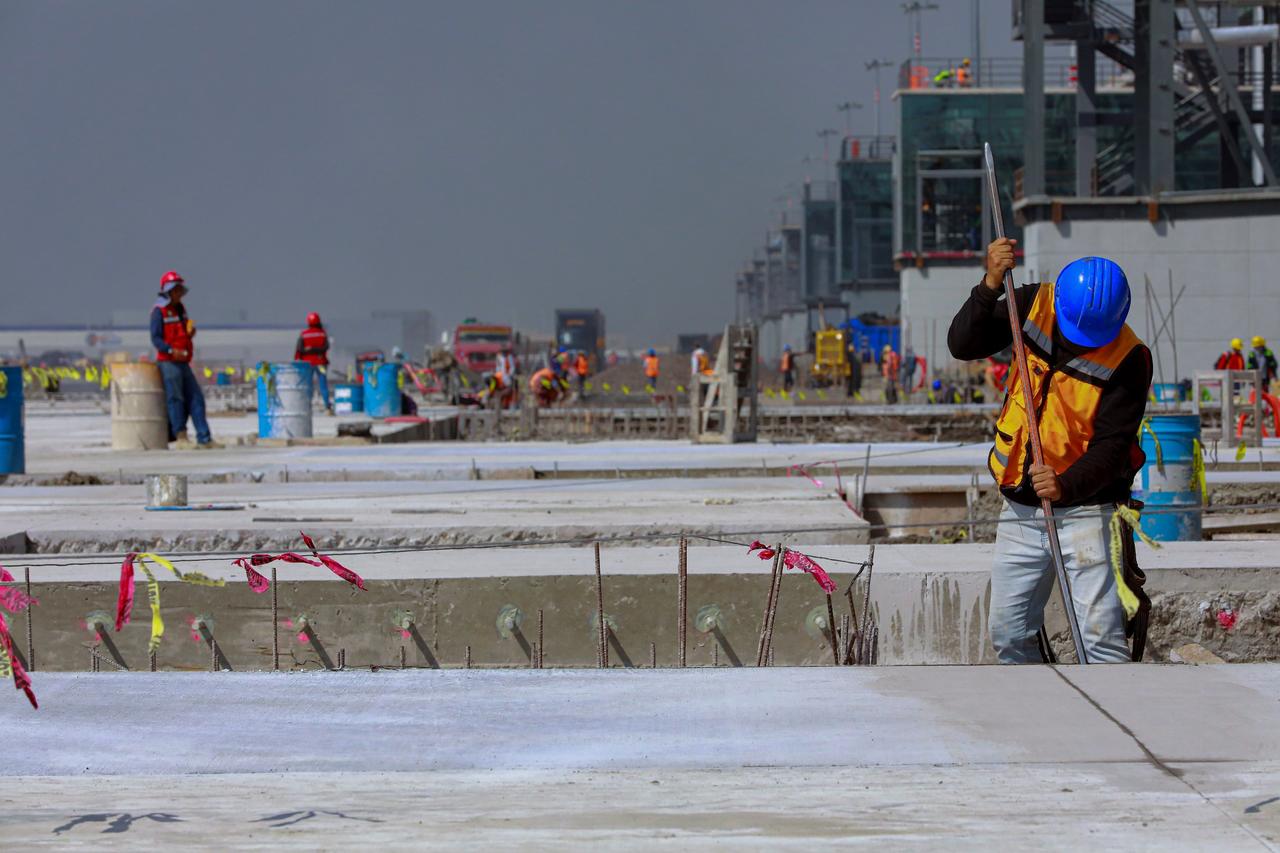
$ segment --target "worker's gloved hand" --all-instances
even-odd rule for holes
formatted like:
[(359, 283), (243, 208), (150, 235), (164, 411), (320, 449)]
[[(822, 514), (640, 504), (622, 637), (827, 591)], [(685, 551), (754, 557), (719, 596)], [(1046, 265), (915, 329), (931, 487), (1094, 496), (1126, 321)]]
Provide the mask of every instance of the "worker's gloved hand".
[(1053, 468), (1047, 465), (1039, 465), (1033, 464), (1030, 469), (1034, 491), (1038, 497), (1055, 501), (1061, 499), (1062, 493), (1057, 473)]
[(1015, 258), (1014, 251), (1017, 240), (1009, 238), (998, 238), (990, 243), (987, 249), (986, 272), (984, 279), (984, 285), (994, 291), (1000, 291), (1003, 287), (1004, 274), (1015, 267)]

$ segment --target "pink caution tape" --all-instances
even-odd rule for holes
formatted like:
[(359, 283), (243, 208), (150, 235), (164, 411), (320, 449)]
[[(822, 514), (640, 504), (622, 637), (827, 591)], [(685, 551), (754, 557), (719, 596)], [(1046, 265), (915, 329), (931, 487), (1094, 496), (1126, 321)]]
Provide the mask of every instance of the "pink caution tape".
[[(32, 688), (31, 680), (15, 650), (7, 622), (0, 612), (0, 677), (10, 676), (14, 679), (15, 688), (24, 692), (34, 709), (38, 709), (38, 703)], [(12, 613), (17, 613), (38, 602), (20, 590), (9, 587), (0, 588), (0, 607)], [(13, 576), (4, 568), (0, 566), (0, 582), (9, 583), (14, 581)]]
[(363, 578), (334, 559), (318, 552), (313, 539), (304, 532), (299, 533), (315, 559), (311, 559), (289, 551), (278, 555), (262, 554), (255, 554), (233, 560), (234, 564), (245, 570), (247, 583), (253, 592), (261, 594), (269, 589), (270, 581), (254, 568), (277, 561), (326, 567), (336, 575), (362, 590), (366, 589)]
[[(835, 592), (837, 587), (825, 570), (807, 555), (791, 549), (783, 548), (783, 563), (785, 567), (800, 570), (810, 575), (826, 593), (831, 594)], [(749, 553), (759, 552), (757, 556), (764, 561), (775, 557), (776, 551), (755, 539), (749, 547)]]
[(803, 465), (793, 465), (788, 468), (788, 477), (797, 474), (808, 480), (816, 486), (820, 488), (824, 487), (823, 482), (812, 475), (807, 471)]
[(314, 542), (305, 532), (300, 532), (302, 538), (314, 556), (335, 574), (362, 590), (366, 589), (363, 578), (332, 558), (317, 552)]

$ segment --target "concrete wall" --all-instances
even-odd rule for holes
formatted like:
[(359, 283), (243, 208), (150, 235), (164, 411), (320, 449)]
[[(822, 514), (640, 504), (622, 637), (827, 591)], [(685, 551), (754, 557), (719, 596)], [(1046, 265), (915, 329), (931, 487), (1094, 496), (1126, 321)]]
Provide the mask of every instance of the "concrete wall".
[[(1175, 315), (1178, 373), (1188, 378), (1195, 369), (1209, 369), (1233, 336), (1248, 340), (1255, 333), (1267, 337), (1273, 348), (1280, 339), (1280, 193), (1268, 203), (1239, 194), (1228, 202), (1160, 201), (1158, 222), (1147, 222), (1147, 205), (1120, 199), (1109, 205), (1071, 205), (1068, 199), (1063, 221), (1055, 225), (1042, 207), (1026, 209), (1031, 220), (1024, 229), (1026, 267), (1053, 277), (1068, 261), (1090, 254), (1110, 257), (1125, 269), (1134, 296), (1128, 324), (1149, 344), (1154, 332), (1148, 321), (1144, 282), (1149, 281), (1162, 308), (1168, 311), (1170, 275), (1175, 293), (1185, 284), (1186, 290)], [(1164, 339), (1158, 348), (1165, 381), (1175, 381), (1172, 342)]]
[(954, 315), (983, 274), (983, 270), (975, 265), (938, 265), (921, 267), (907, 266), (901, 272), (901, 322), (903, 347), (910, 345), (917, 355), (928, 359), (931, 371), (955, 366), (957, 362), (951, 358), (946, 345), (947, 331)]

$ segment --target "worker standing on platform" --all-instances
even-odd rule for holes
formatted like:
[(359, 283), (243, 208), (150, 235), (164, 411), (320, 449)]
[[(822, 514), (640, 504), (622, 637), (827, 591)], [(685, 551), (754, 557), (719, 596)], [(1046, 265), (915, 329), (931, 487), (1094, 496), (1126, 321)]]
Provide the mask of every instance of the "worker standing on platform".
[(1230, 343), (1230, 349), (1222, 353), (1215, 364), (1215, 370), (1245, 370), (1245, 360), (1243, 354), (1243, 341), (1239, 338), (1233, 338)]
[(785, 391), (790, 391), (794, 385), (795, 363), (794, 357), (791, 346), (788, 344), (783, 346), (783, 351), (780, 360), (779, 369), (782, 375), (783, 387)]
[[(1138, 440), (1152, 374), (1150, 351), (1125, 323), (1131, 300), (1128, 282), (1119, 265), (1105, 258), (1086, 257), (1067, 264), (1054, 283), (1024, 285), (1015, 294), (1027, 355), (1045, 465), (1033, 464), (1018, 364), (1011, 366), (1005, 404), (996, 424), (988, 465), (1006, 502), (998, 526), (990, 595), (989, 628), (998, 660), (1003, 663), (1041, 662), (1037, 639), (1054, 580), (1041, 499), (1052, 501), (1083, 645), (1090, 663), (1130, 661), (1124, 613), (1111, 560), (1110, 520), (1118, 505), (1129, 505), (1133, 477), (1146, 461)], [(988, 245), (986, 273), (952, 321), (948, 336), (949, 351), (957, 359), (976, 360), (988, 357), (1012, 345), (1007, 303), (1002, 298), (1004, 274), (1014, 267), (1014, 240), (1001, 238)]]
[(313, 390), (319, 390), (323, 408), (332, 415), (327, 379), (329, 340), (318, 313), (312, 311), (306, 317), (307, 326), (300, 334), (296, 343), (294, 360), (309, 363), (312, 368)]
[(697, 382), (697, 376), (711, 373), (708, 353), (701, 345), (697, 345), (693, 351), (690, 358), (690, 366), (691, 384)]
[(971, 60), (966, 57), (962, 61), (956, 71), (955, 80), (958, 87), (965, 88), (972, 86), (973, 82), (971, 67)]
[(895, 405), (898, 401), (899, 393), (898, 383), (901, 364), (900, 358), (891, 345), (885, 344), (882, 350), (880, 367), (884, 383), (885, 402)]
[(169, 424), (169, 439), (180, 447), (192, 447), (185, 427), (189, 416), (196, 430), (198, 449), (218, 448), (223, 445), (213, 441), (206, 417), (204, 396), (190, 365), (194, 352), (195, 325), (188, 317), (182, 301), (187, 291), (184, 279), (175, 271), (169, 271), (162, 277), (159, 298), (154, 305), (150, 317), (150, 335), (163, 380)]
[(1263, 390), (1270, 389), (1271, 383), (1277, 378), (1277, 359), (1273, 352), (1266, 344), (1265, 340), (1262, 336), (1254, 335), (1251, 341), (1252, 348), (1249, 354), (1247, 362), (1247, 369), (1254, 370), (1261, 370), (1263, 374), (1262, 379)]
[(649, 348), (643, 361), (646, 383), (655, 390), (657, 389), (660, 372), (660, 361), (654, 348)]

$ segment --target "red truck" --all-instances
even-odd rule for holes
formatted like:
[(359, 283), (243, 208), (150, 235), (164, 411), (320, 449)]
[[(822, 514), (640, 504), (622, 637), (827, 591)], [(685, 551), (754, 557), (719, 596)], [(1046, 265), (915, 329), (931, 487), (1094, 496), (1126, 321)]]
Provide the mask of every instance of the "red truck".
[(453, 354), (461, 366), (468, 370), (478, 373), (490, 372), (495, 368), (497, 355), (506, 350), (513, 348), (514, 342), (513, 329), (509, 326), (478, 323), (471, 318), (456, 327), (453, 337)]

